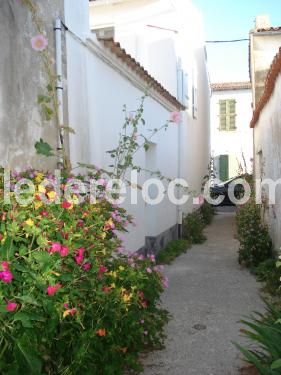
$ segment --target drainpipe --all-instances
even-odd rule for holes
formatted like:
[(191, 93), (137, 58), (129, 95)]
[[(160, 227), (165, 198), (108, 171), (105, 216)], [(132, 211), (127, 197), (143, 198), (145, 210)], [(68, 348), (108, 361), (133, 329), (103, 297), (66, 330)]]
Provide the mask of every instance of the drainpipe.
[[(180, 122), (178, 125), (178, 155), (177, 176), (178, 178), (182, 178), (182, 135), (183, 117), (183, 113), (181, 112)], [(182, 102), (183, 100), (183, 78), (181, 62), (180, 58), (178, 63), (177, 70), (177, 96), (179, 101)], [(183, 215), (182, 210), (180, 205), (177, 205), (177, 212), (178, 230), (178, 234), (179, 238), (182, 238), (182, 217)], [(181, 188), (179, 186), (178, 191), (178, 195), (180, 194), (180, 190)]]
[[(56, 91), (58, 106), (58, 125), (62, 127), (64, 123), (63, 108), (63, 96), (62, 73), (62, 24), (59, 18), (55, 20), (55, 28), (54, 26), (55, 34), (55, 48), (56, 70), (56, 75), (57, 79), (56, 84)], [(59, 152), (63, 146), (64, 148), (64, 141), (61, 135), (60, 130), (58, 133), (58, 150)], [(59, 159), (59, 164), (63, 164), (62, 158)]]

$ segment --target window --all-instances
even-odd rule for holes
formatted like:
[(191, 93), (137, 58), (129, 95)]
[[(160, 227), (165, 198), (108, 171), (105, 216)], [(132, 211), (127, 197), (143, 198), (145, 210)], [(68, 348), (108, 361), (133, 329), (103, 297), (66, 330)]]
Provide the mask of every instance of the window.
[(219, 103), (219, 112), (220, 124), (219, 129), (222, 131), (228, 131), (235, 130), (236, 128), (236, 101), (233, 99), (230, 99), (226, 100), (220, 100)]

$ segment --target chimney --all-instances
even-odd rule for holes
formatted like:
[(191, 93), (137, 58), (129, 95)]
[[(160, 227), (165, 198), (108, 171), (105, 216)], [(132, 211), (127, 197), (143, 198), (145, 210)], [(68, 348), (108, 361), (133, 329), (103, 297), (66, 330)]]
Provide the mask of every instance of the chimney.
[(255, 28), (258, 29), (267, 29), (271, 27), (270, 20), (270, 16), (267, 14), (261, 14), (256, 17), (255, 24)]

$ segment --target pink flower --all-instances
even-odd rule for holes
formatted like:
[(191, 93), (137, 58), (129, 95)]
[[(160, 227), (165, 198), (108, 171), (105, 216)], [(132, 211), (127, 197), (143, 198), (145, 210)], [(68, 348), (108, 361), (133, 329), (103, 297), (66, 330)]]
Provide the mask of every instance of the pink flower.
[(166, 277), (165, 276), (162, 280), (162, 284), (163, 288), (166, 288), (167, 289), (169, 285), (168, 284), (168, 278)]
[(12, 271), (7, 270), (5, 271), (1, 271), (0, 274), (0, 278), (3, 282), (8, 283), (10, 283), (12, 281), (13, 277), (12, 273), (10, 272)]
[(172, 112), (170, 115), (170, 119), (169, 121), (174, 123), (176, 124), (180, 124), (181, 120), (181, 116), (180, 112)]
[(6, 310), (10, 312), (14, 311), (17, 307), (17, 304), (11, 301), (8, 301), (6, 305)]
[(97, 185), (100, 186), (106, 187), (107, 185), (107, 181), (104, 179), (102, 178), (97, 180)]
[(56, 284), (53, 286), (49, 286), (47, 287), (47, 291), (46, 291), (48, 295), (53, 295), (63, 286), (60, 284)]
[(54, 244), (53, 242), (49, 250), (50, 253), (59, 252), (61, 251), (62, 245), (59, 243), (54, 242)]
[(64, 257), (68, 255), (69, 253), (69, 248), (65, 246), (61, 246), (60, 252), (59, 250), (61, 256)]
[(104, 266), (100, 266), (99, 269), (99, 278), (101, 278), (103, 274), (107, 272), (109, 270)]
[(31, 38), (31, 45), (34, 50), (39, 52), (45, 50), (48, 45), (48, 40), (45, 36), (41, 34), (42, 35), (33, 36), (35, 37)]
[(1, 264), (3, 271), (8, 271), (9, 269), (9, 262), (5, 261), (4, 260)]
[(86, 263), (81, 267), (86, 271), (90, 270), (91, 266), (91, 263), (87, 262), (89, 263)]
[(144, 320), (140, 320), (140, 324), (144, 324)]
[(147, 273), (152, 273), (152, 272), (151, 268), (147, 267), (146, 270)]
[(86, 251), (85, 248), (80, 248), (76, 250), (76, 254), (74, 258), (77, 264), (80, 265), (83, 263), (84, 259), (84, 252)]

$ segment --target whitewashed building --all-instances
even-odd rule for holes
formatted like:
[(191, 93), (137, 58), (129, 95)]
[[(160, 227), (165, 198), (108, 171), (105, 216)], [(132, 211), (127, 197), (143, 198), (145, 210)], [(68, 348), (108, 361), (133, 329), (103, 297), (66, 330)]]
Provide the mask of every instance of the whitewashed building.
[(279, 250), (281, 246), (281, 189), (280, 184), (281, 180), (281, 104), (281, 27), (271, 27), (266, 16), (264, 25), (257, 22), (256, 29), (251, 32), (250, 57), (250, 70), (253, 83), (253, 98), (255, 98), (255, 108), (251, 122), (251, 128), (253, 128), (254, 138), (254, 174), (257, 184), (256, 194), (258, 198), (261, 197), (262, 209), (262, 215), (265, 221), (268, 225), (269, 231), (275, 248)]
[[(54, 61), (54, 67), (59, 68), (61, 78), (58, 90), (63, 90), (60, 112), (62, 124), (74, 129), (76, 134), (65, 134), (69, 155), (73, 168), (79, 163), (93, 164), (106, 169), (111, 162), (110, 156), (105, 152), (117, 146), (118, 136), (124, 122), (123, 104), (131, 111), (137, 110), (142, 95), (147, 94), (144, 109), (146, 127), (152, 129), (162, 126), (170, 117), (172, 112), (181, 112), (181, 124), (170, 124), (168, 131), (158, 134), (150, 140), (150, 147), (147, 152), (143, 149), (135, 155), (135, 164), (144, 169), (157, 170), (169, 178), (183, 178), (188, 182), (190, 190), (196, 195), (200, 193), (203, 176), (206, 175), (210, 152), (209, 111), (210, 88), (207, 69), (203, 30), (201, 17), (190, 1), (148, 1), (126, 0), (122, 1), (100, 0), (96, 1), (80, 0), (37, 0), (38, 13), (44, 20), (51, 55)], [(30, 39), (36, 31), (26, 8), (15, 1), (3, 5), (5, 12), (2, 16), (5, 32), (0, 38), (8, 46), (0, 60), (0, 85), (10, 96), (8, 106), (4, 100), (0, 104), (4, 116), (0, 117), (0, 127), (5, 135), (0, 144), (3, 165), (23, 168), (27, 165), (35, 165), (38, 158), (33, 145), (40, 137), (56, 149), (58, 136), (54, 122), (47, 123), (41, 121), (36, 98), (48, 84), (40, 67), (40, 55), (30, 48)], [(141, 191), (133, 191), (138, 197), (138, 204), (130, 204), (131, 190), (124, 205), (135, 218), (138, 225), (130, 228), (126, 240), (127, 249), (134, 251), (146, 246), (153, 250), (162, 247), (170, 240), (177, 237), (183, 214), (194, 208), (192, 196), (184, 206), (177, 206), (169, 202), (166, 196), (161, 204), (149, 205), (143, 201)], [(58, 160), (39, 157), (39, 167), (53, 169)], [(141, 171), (137, 183), (141, 186), (150, 174)], [(10, 49), (6, 41), (7, 34), (12, 39), (14, 50)], [(9, 118), (15, 120), (8, 126)], [(22, 66), (17, 65), (19, 60), (23, 61)], [(25, 100), (21, 100), (25, 92)]]
[(252, 114), (252, 94), (250, 82), (230, 82), (222, 83), (212, 84), (211, 113), (211, 150), (214, 161), (214, 171), (217, 178), (224, 181), (243, 173), (252, 173), (253, 141), (253, 133), (249, 126)]

